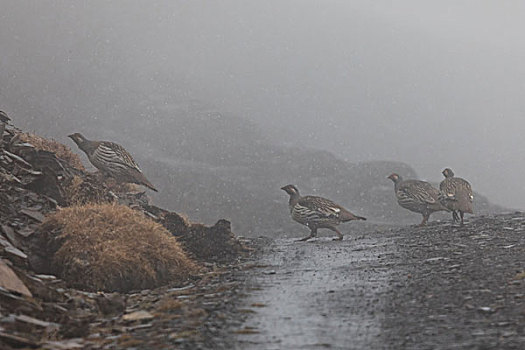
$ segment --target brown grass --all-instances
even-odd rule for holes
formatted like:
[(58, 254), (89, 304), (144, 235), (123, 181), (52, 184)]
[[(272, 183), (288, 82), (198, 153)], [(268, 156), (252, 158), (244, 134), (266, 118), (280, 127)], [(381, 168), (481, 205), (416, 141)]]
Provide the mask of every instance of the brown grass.
[(116, 183), (114, 179), (110, 178), (104, 179), (101, 174), (97, 173), (93, 174), (85, 174), (83, 177), (75, 175), (70, 179), (68, 179), (64, 187), (64, 194), (68, 205), (100, 204), (113, 202), (114, 198), (108, 193), (111, 191), (117, 195), (125, 193), (133, 193), (137, 192), (139, 188), (137, 185), (130, 183)]
[(83, 178), (79, 176), (73, 176), (66, 184), (64, 188), (65, 192), (65, 197), (68, 205), (74, 205), (97, 204), (108, 203), (112, 200), (107, 196), (108, 192), (104, 186), (97, 185), (99, 183), (94, 183), (87, 178)]
[(75, 287), (94, 291), (98, 290), (123, 292), (133, 290), (152, 288), (169, 283), (180, 284), (198, 270), (196, 264), (188, 258), (175, 238), (159, 224), (145, 217), (142, 213), (121, 205), (109, 204), (90, 204), (65, 208), (46, 218), (42, 226), (43, 232), (54, 232), (49, 237), (62, 241), (53, 258), (52, 271)]
[(72, 152), (69, 147), (52, 139), (47, 139), (31, 133), (26, 133), (24, 132), (19, 134), (22, 141), (32, 144), (37, 150), (42, 150), (52, 152), (56, 154), (56, 156), (64, 160), (73, 167), (77, 169), (85, 171), (85, 169), (78, 155)]

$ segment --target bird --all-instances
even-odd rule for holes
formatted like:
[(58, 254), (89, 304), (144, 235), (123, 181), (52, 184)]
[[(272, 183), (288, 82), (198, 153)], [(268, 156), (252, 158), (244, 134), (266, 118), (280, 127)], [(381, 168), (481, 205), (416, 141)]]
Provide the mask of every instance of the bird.
[(458, 211), (461, 219), (461, 225), (464, 225), (464, 213), (468, 213), (473, 214), (473, 210), (472, 206), (474, 197), (470, 183), (464, 179), (454, 176), (454, 172), (449, 168), (445, 168), (442, 172), (445, 178), (440, 184), (440, 194), (439, 199), (442, 205), (452, 211), (453, 219), (454, 223), (459, 220)]
[(404, 208), (423, 215), (423, 219), (419, 226), (425, 226), (431, 214), (437, 211), (449, 211), (439, 202), (439, 190), (435, 188), (428, 182), (419, 180), (404, 180), (401, 176), (396, 173), (391, 173), (387, 178), (393, 181), (395, 194), (399, 205)]
[(117, 181), (133, 183), (146, 186), (152, 190), (158, 192), (154, 186), (145, 176), (142, 171), (129, 153), (121, 145), (107, 141), (94, 141), (86, 139), (81, 133), (75, 133), (67, 136), (74, 141), (81, 150), (85, 152), (90, 162), (105, 175), (115, 178)]
[(355, 220), (366, 220), (366, 218), (355, 215), (343, 207), (328, 199), (316, 196), (301, 196), (296, 186), (290, 184), (281, 188), (290, 196), (289, 203), (289, 207), (292, 219), (299, 223), (309, 227), (311, 231), (310, 235), (299, 240), (306, 241), (317, 236), (317, 229), (322, 228), (330, 229), (338, 235), (334, 240), (342, 240), (344, 235), (336, 228), (340, 223)]

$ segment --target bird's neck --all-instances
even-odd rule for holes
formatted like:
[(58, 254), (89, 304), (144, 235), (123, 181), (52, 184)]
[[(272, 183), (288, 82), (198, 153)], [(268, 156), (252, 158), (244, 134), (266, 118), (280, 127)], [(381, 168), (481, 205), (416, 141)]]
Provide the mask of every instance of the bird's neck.
[(93, 142), (89, 141), (85, 140), (87, 141), (80, 142), (78, 145), (79, 148), (87, 154), (90, 155), (95, 151), (96, 147), (96, 146)]
[(397, 181), (394, 184), (395, 190), (397, 193), (397, 189), (398, 190), (401, 183), (403, 181), (401, 177), (399, 177)]
[(301, 197), (298, 193), (295, 193), (290, 195), (289, 204), (290, 208), (291, 207), (295, 206)]

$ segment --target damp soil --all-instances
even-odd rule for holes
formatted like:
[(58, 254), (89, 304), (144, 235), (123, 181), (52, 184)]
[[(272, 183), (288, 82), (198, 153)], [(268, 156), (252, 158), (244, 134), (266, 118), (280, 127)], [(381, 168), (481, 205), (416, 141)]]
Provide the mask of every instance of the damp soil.
[(229, 346), (239, 349), (522, 349), (525, 345), (525, 217), (522, 212), (502, 215), (471, 218), (463, 228), (447, 222), (434, 222), (423, 228), (412, 226), (393, 228), (370, 225), (352, 226), (342, 242), (333, 241), (327, 236), (304, 242), (297, 242), (291, 239), (277, 239), (266, 244), (262, 249), (252, 268), (244, 270), (237, 277), (243, 287), (232, 316), (238, 320), (231, 325)]

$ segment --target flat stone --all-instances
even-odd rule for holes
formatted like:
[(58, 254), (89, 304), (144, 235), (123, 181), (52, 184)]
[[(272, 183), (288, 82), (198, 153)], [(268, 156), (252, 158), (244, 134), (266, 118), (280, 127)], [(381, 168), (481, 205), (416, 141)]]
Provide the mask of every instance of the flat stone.
[(0, 245), (2, 245), (4, 247), (12, 247), (12, 244), (6, 239), (2, 236), (0, 236)]
[(57, 278), (56, 276), (52, 275), (40, 274), (35, 275), (35, 277), (39, 278), (37, 279), (52, 281), (52, 280), (56, 280)]
[(21, 322), (35, 326), (41, 327), (44, 328), (58, 328), (59, 326), (58, 324), (45, 321), (34, 318), (29, 316), (23, 315), (17, 315), (16, 317), (15, 315), (15, 320)]
[(17, 248), (13, 247), (7, 247), (3, 249), (8, 253), (14, 255), (22, 259), (27, 259), (27, 255), (23, 252)]
[(19, 212), (39, 222), (43, 222), (45, 218), (45, 216), (41, 213), (38, 211), (27, 209), (23, 209)]
[(18, 242), (14, 229), (7, 225), (1, 225), (1, 228), (5, 235), (12, 244), (16, 246), (17, 244), (18, 246)]
[(46, 343), (42, 345), (42, 348), (48, 350), (64, 350), (77, 349), (81, 349), (85, 347), (81, 340), (77, 339), (75, 340), (53, 341), (46, 342)]
[(0, 340), (14, 347), (20, 348), (25, 347), (36, 348), (40, 346), (35, 342), (31, 340), (22, 337), (9, 334), (8, 333), (0, 332)]
[(16, 292), (26, 296), (32, 297), (32, 294), (26, 286), (20, 279), (12, 269), (2, 260), (0, 260), (0, 286), (10, 291)]
[(132, 321), (145, 321), (153, 319), (154, 317), (152, 314), (144, 310), (139, 310), (141, 311), (130, 312), (132, 313), (126, 314), (121, 318), (125, 321), (131, 322)]

